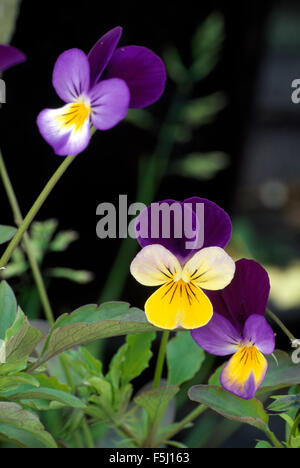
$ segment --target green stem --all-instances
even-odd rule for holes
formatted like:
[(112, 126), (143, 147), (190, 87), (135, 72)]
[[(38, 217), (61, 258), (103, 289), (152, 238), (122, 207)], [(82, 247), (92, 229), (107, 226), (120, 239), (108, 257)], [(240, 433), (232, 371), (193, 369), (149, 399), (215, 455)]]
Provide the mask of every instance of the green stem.
[(175, 428), (171, 430), (167, 433), (160, 439), (159, 439), (154, 448), (160, 446), (173, 437), (179, 432), (188, 424), (194, 420), (199, 416), (205, 411), (207, 410), (207, 407), (203, 405), (200, 405), (197, 407), (183, 419), (177, 424)]
[(46, 185), (45, 187), (22, 222), (17, 232), (9, 244), (7, 248), (2, 256), (0, 260), (0, 268), (5, 267), (15, 249), (19, 244), (22, 238), (33, 220), (43, 204), (55, 186), (67, 169), (75, 159), (75, 156), (67, 156)]
[[(54, 317), (50, 303), (40, 270), (39, 266), (34, 254), (31, 244), (30, 239), (26, 232), (24, 235), (24, 244), (28, 259), (38, 291), (45, 315), (50, 325), (54, 324)], [(17, 199), (7, 171), (6, 166), (0, 149), (0, 175), (2, 179), (3, 183), (14, 217), (15, 222), (18, 227), (23, 223), (23, 219), (19, 204)]]
[(290, 434), (288, 444), (290, 448), (292, 440), (292, 439), (296, 434), (297, 429), (300, 423), (300, 413), (299, 413), (295, 420), (292, 428)]
[(85, 418), (84, 418), (82, 423), (81, 425), (84, 437), (86, 442), (87, 448), (95, 448), (95, 447), (92, 435), (89, 427), (87, 422)]
[(266, 430), (265, 432), (267, 436), (275, 448), (280, 448), (280, 449), (284, 448), (284, 447), (277, 438), (274, 433), (270, 430)]
[(297, 339), (294, 336), (283, 323), (270, 309), (267, 309), (266, 311), (267, 313), (272, 319), (281, 329), (286, 335), (290, 340), (292, 342)]
[(170, 332), (168, 331), (164, 331), (162, 335), (159, 351), (154, 375), (153, 387), (154, 389), (159, 388), (163, 369), (167, 344)]

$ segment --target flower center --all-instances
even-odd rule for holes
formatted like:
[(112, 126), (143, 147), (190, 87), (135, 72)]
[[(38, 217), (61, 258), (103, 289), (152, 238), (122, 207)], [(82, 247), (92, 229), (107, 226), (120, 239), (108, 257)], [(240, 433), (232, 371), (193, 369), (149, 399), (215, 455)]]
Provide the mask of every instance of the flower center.
[(79, 131), (82, 127), (89, 116), (91, 112), (91, 108), (90, 105), (84, 102), (79, 102), (66, 106), (65, 111), (62, 115), (57, 118), (61, 123), (64, 128), (69, 128), (74, 127), (74, 131)]

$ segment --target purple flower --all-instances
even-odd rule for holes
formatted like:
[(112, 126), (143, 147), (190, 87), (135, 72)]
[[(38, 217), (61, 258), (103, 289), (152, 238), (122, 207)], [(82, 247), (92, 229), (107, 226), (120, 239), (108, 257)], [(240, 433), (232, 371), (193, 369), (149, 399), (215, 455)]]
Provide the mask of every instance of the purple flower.
[(264, 317), (270, 289), (269, 279), (266, 271), (255, 261), (243, 259), (236, 262), (236, 272), (233, 280), (224, 290), (215, 292), (209, 291), (208, 294), (213, 305), (214, 311), (213, 317), (207, 326), (192, 331), (191, 335), (197, 344), (211, 354), (220, 356), (233, 355), (221, 372), (221, 383), (224, 388), (238, 396), (247, 400), (253, 398), (264, 379), (268, 368), (268, 363), (264, 356), (272, 354), (275, 347), (274, 333)]
[[(173, 329), (179, 326), (188, 329), (194, 329), (205, 325), (211, 320), (213, 309), (210, 299), (203, 289), (210, 290), (218, 290), (223, 288), (231, 282), (235, 269), (235, 262), (225, 253), (224, 248), (230, 239), (232, 230), (229, 216), (217, 205), (205, 199), (195, 197), (181, 202), (170, 200), (151, 205), (139, 215), (136, 224), (137, 238), (139, 243), (143, 247), (132, 262), (130, 269), (132, 274), (139, 283), (148, 286), (161, 286), (147, 301), (145, 305), (145, 311), (148, 321), (161, 328), (168, 329)], [(198, 207), (204, 208), (203, 217), (199, 217)]]
[(38, 117), (37, 121), (41, 134), (58, 155), (65, 156), (69, 154), (76, 155), (83, 151), (89, 144), (91, 123), (99, 130), (108, 130), (118, 124), (126, 115), (129, 108), (140, 108), (150, 105), (160, 98), (164, 90), (166, 79), (166, 72), (164, 64), (160, 58), (149, 49), (139, 46), (129, 46), (116, 49), (122, 33), (122, 27), (117, 27), (106, 34), (98, 41), (87, 56), (84, 52), (78, 49), (72, 49), (61, 54), (55, 65), (53, 75), (53, 85), (57, 94), (67, 104), (58, 110), (48, 109), (42, 111)]
[(26, 59), (25, 55), (17, 49), (11, 46), (7, 45), (0, 45), (0, 72), (2, 72), (13, 66), (18, 64), (24, 62)]

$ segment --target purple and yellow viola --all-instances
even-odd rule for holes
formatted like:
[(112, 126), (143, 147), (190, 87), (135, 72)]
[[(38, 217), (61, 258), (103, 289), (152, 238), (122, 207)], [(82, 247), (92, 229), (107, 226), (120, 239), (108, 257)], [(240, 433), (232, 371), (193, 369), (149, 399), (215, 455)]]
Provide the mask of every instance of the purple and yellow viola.
[(4, 45), (0, 44), (0, 72), (4, 72), (5, 71), (13, 66), (14, 66), (25, 61), (26, 59), (25, 55), (20, 51), (14, 47), (13, 47), (9, 45)]
[[(160, 286), (160, 288), (150, 296), (145, 305), (145, 311), (148, 321), (159, 328), (171, 330), (180, 327), (191, 330), (205, 325), (211, 320), (213, 313), (212, 303), (204, 290), (218, 290), (227, 286), (232, 280), (235, 270), (235, 263), (227, 254), (224, 249), (231, 238), (232, 228), (230, 219), (227, 213), (217, 205), (209, 200), (194, 197), (181, 202), (170, 200), (159, 202), (160, 207), (164, 204), (175, 206), (182, 212), (188, 212), (192, 230), (187, 233), (183, 226), (178, 225), (184, 224), (184, 216), (177, 216), (173, 214), (170, 219), (170, 231), (167, 236), (163, 234), (163, 226), (162, 219), (158, 220), (157, 232), (154, 236), (152, 209), (152, 204), (138, 216), (136, 225), (137, 239), (142, 248), (133, 261), (130, 268), (131, 273), (138, 282), (147, 286)], [(197, 205), (203, 204), (204, 209), (204, 226), (200, 226), (197, 217)], [(205, 235), (200, 249), (197, 239), (201, 232)], [(190, 241), (197, 248), (187, 248)], [(180, 226), (182, 236), (176, 235)], [(142, 234), (142, 226), (146, 228)]]
[(192, 337), (199, 346), (211, 354), (219, 356), (233, 355), (223, 369), (220, 378), (222, 386), (227, 390), (246, 400), (253, 398), (258, 389), (264, 380), (269, 365), (263, 355), (270, 355), (274, 352), (275, 344), (275, 337), (272, 329), (264, 317), (270, 290), (270, 285), (268, 275), (261, 265), (251, 260), (242, 259), (236, 262), (236, 272), (233, 280), (223, 291), (207, 292), (213, 305), (214, 312), (212, 320), (204, 327), (191, 332)]
[(151, 104), (158, 100), (164, 91), (166, 80), (166, 70), (163, 61), (153, 52), (145, 47), (137, 46), (129, 46), (116, 49), (122, 33), (122, 27), (116, 27), (99, 39), (87, 56), (81, 49), (73, 49), (66, 51), (60, 55), (55, 65), (53, 75), (53, 85), (58, 95), (66, 104), (61, 109), (46, 109), (39, 114), (37, 121), (40, 132), (44, 138), (53, 148), (56, 154), (63, 156), (80, 154), (88, 145), (90, 140), (90, 131), (91, 123), (97, 130), (109, 130), (125, 118), (129, 108), (142, 108)]

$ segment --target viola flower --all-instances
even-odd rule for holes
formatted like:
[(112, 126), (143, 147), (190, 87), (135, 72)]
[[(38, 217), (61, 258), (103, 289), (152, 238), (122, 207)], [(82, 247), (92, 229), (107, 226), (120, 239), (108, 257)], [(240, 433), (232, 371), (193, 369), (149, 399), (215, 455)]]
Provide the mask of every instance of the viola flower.
[(66, 51), (60, 55), (55, 65), (52, 79), (53, 85), (58, 95), (66, 104), (60, 109), (46, 109), (39, 114), (37, 121), (40, 132), (44, 138), (53, 148), (56, 154), (63, 156), (80, 154), (88, 145), (90, 140), (90, 127), (92, 123), (97, 130), (107, 130), (117, 125), (126, 115), (129, 108), (142, 108), (155, 102), (163, 93), (166, 80), (166, 71), (163, 61), (153, 52), (145, 47), (137, 46), (129, 46), (116, 49), (122, 33), (122, 27), (117, 27), (107, 33), (97, 42), (88, 55), (78, 49), (73, 49)]
[(275, 347), (274, 333), (264, 317), (270, 290), (270, 285), (267, 272), (256, 261), (242, 259), (236, 262), (236, 271), (233, 281), (222, 291), (208, 293), (214, 308), (214, 316), (208, 325), (191, 332), (192, 337), (199, 346), (212, 354), (219, 356), (233, 355), (223, 369), (220, 377), (222, 386), (227, 390), (246, 400), (253, 398), (264, 379), (268, 368), (268, 363), (264, 356), (272, 354)]
[[(230, 283), (234, 275), (235, 264), (224, 250), (231, 237), (232, 229), (230, 218), (219, 206), (208, 200), (195, 197), (181, 203), (173, 200), (167, 200), (159, 203), (160, 208), (164, 203), (170, 206), (176, 204), (183, 215), (186, 209), (191, 221), (191, 230), (188, 234), (184, 225), (184, 216), (171, 216), (170, 234), (164, 237), (162, 219), (159, 218), (158, 235), (153, 236), (152, 204), (138, 216), (136, 225), (137, 239), (142, 248), (133, 261), (130, 268), (131, 273), (138, 282), (147, 286), (162, 286), (152, 294), (145, 304), (145, 311), (148, 321), (158, 327), (170, 330), (180, 326), (186, 329), (193, 329), (206, 325), (211, 319), (213, 312), (211, 301), (203, 290), (215, 290), (222, 289)], [(204, 241), (202, 246), (192, 249), (187, 248), (187, 242), (191, 240), (191, 233), (194, 232), (193, 244), (197, 245), (197, 239), (200, 235), (204, 230)], [(204, 208), (204, 225), (200, 226), (197, 217), (197, 207), (200, 203)], [(179, 227), (181, 223), (182, 236), (178, 237), (176, 233)], [(141, 226), (147, 226), (146, 232), (141, 234)]]
[(17, 49), (9, 45), (4, 45), (0, 44), (0, 72), (4, 72), (5, 71), (9, 68), (20, 63), (24, 62), (26, 59), (25, 55)]

